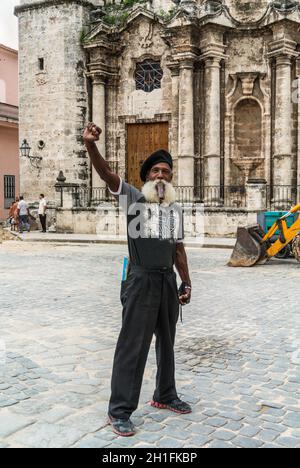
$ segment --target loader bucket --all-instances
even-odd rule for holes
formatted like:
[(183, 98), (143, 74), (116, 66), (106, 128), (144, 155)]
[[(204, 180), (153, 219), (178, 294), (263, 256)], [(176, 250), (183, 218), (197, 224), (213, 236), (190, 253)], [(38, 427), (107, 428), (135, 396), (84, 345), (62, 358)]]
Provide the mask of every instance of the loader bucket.
[(263, 261), (266, 257), (266, 248), (262, 241), (265, 234), (263, 230), (260, 225), (253, 225), (243, 228), (238, 228), (237, 235), (237, 241), (231, 257), (228, 263), (228, 266), (235, 267), (251, 267), (258, 263)]

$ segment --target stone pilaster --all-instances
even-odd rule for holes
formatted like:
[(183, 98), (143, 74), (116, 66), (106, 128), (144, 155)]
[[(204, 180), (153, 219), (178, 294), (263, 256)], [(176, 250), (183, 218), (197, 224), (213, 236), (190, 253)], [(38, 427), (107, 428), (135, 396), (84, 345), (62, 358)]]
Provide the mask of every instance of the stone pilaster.
[[(93, 88), (92, 92), (93, 102), (93, 122), (99, 126), (102, 130), (102, 133), (100, 137), (100, 140), (97, 144), (98, 149), (102, 157), (105, 159), (106, 155), (106, 121), (105, 117), (106, 93), (106, 80), (104, 75), (97, 74), (93, 76)], [(92, 187), (95, 188), (101, 187), (101, 188), (106, 186), (106, 184), (99, 176), (92, 166)]]
[(204, 169), (205, 173), (204, 178), (204, 185), (210, 187), (220, 187), (221, 153), (220, 128), (221, 130), (220, 120), (220, 57), (209, 57), (205, 59), (205, 93), (206, 97), (205, 104), (205, 132), (204, 155)]
[[(288, 207), (291, 203), (292, 199), (291, 194), (293, 178), (292, 169), (292, 135), (291, 131), (292, 127), (292, 92), (291, 73), (292, 57), (298, 55), (296, 51), (296, 42), (285, 39), (271, 42), (269, 56), (276, 59), (276, 92), (275, 115), (274, 151), (273, 160), (273, 177), (276, 196), (276, 204), (281, 208), (284, 206)], [(280, 187), (285, 187), (281, 191)]]
[(204, 126), (204, 145), (203, 149), (204, 171), (203, 181), (207, 198), (205, 202), (214, 206), (218, 205), (221, 201), (221, 61), (227, 59), (225, 52), (226, 48), (223, 41), (224, 28), (213, 25), (208, 25), (203, 32), (200, 43), (202, 53), (200, 59), (204, 64), (205, 107)]
[(300, 58), (297, 58), (296, 63), (296, 73), (297, 79), (296, 90), (294, 90), (293, 95), (293, 102), (297, 102), (298, 104), (298, 137), (297, 158), (297, 200), (299, 200), (300, 198)]
[(181, 58), (179, 66), (179, 127), (178, 150), (178, 185), (186, 187), (194, 188), (194, 113), (193, 90), (194, 61), (196, 57), (192, 54), (185, 54), (185, 57)]
[(171, 132), (171, 145), (170, 149), (174, 162), (174, 178), (173, 183), (178, 186), (178, 149), (179, 115), (179, 63), (171, 62), (166, 65), (171, 70), (172, 88), (172, 116), (170, 132)]

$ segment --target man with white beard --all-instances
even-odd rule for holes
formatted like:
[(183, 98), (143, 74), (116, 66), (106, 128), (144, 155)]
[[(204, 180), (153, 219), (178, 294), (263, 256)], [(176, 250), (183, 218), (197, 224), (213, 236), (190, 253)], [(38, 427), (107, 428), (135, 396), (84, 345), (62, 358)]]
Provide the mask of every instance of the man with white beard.
[[(123, 307), (122, 327), (115, 352), (108, 416), (114, 432), (122, 436), (131, 436), (135, 434), (135, 429), (130, 417), (137, 407), (147, 358), (153, 335), (156, 334), (156, 347), (157, 365), (156, 388), (151, 403), (153, 407), (170, 410), (180, 414), (191, 413), (191, 407), (178, 398), (175, 383), (174, 343), (179, 311), (179, 307), (190, 302), (191, 296), (191, 283), (183, 239), (183, 224), (181, 208), (176, 202), (175, 190), (172, 185), (173, 163), (171, 155), (165, 150), (156, 151), (143, 163), (140, 175), (144, 185), (141, 191), (124, 181), (116, 174), (111, 171), (108, 164), (101, 156), (95, 143), (99, 140), (102, 130), (91, 122), (85, 130), (83, 137), (93, 165), (100, 176), (108, 185), (111, 193), (120, 200), (120, 204), (126, 205), (129, 258), (129, 272), (121, 287), (121, 300)], [(178, 291), (174, 264), (183, 282)]]

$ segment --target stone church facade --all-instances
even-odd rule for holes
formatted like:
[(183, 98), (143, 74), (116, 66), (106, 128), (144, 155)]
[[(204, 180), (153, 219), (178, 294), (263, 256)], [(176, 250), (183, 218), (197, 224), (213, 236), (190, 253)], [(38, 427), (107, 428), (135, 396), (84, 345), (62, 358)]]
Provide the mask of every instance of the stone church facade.
[[(235, 0), (179, 0), (121, 1), (97, 0), (22, 0), (16, 10), (19, 20), (20, 42), (20, 140), (27, 139), (35, 155), (42, 158), (38, 167), (34, 167), (28, 158), (21, 158), (21, 190), (28, 199), (35, 200), (42, 191), (57, 207), (56, 213), (58, 229), (79, 232), (94, 232), (94, 215), (101, 204), (107, 216), (108, 192), (91, 167), (82, 140), (83, 127), (88, 120), (94, 120), (104, 131), (98, 149), (120, 176), (139, 186), (139, 168), (145, 157), (158, 148), (169, 149), (174, 159), (174, 180), (180, 201), (191, 207), (204, 206), (206, 233), (210, 235), (229, 235), (234, 233), (236, 225), (255, 220), (257, 210), (287, 208), (299, 199), (300, 175), (300, 108), (298, 100), (298, 80), (300, 72), (300, 5), (299, 1)], [(117, 216), (117, 208), (112, 207), (105, 229), (111, 232), (119, 231), (112, 219)]]

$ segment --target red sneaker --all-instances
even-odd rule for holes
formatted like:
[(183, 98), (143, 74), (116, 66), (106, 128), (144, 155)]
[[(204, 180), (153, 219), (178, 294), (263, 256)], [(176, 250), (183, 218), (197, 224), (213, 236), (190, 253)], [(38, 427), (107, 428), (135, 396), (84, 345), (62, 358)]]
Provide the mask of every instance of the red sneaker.
[(181, 414), (187, 414), (192, 412), (190, 405), (189, 405), (178, 398), (177, 398), (168, 403), (160, 403), (153, 400), (150, 403), (151, 406), (160, 409), (168, 409), (174, 412)]
[(108, 422), (112, 427), (113, 432), (120, 436), (127, 437), (132, 436), (136, 433), (135, 432), (134, 426), (130, 419), (126, 420), (127, 419), (118, 419), (113, 417), (109, 415), (108, 418)]

